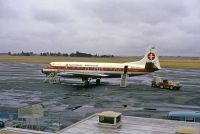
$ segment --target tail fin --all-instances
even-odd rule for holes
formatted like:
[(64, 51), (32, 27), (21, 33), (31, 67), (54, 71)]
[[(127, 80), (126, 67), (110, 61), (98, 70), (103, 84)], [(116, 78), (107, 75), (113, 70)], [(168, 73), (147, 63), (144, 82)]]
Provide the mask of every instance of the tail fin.
[(160, 64), (156, 50), (156, 48), (152, 46), (148, 48), (145, 54), (144, 58), (139, 61), (135, 62), (135, 63), (143, 65), (145, 65), (145, 68), (152, 68), (157, 70), (161, 69)]

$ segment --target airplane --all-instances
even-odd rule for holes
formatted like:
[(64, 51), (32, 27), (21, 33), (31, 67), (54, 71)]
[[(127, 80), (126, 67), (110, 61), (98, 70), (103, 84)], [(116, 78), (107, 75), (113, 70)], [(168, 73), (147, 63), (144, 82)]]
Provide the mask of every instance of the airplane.
[(135, 62), (117, 63), (109, 63), (89, 62), (52, 62), (47, 66), (42, 69), (42, 73), (46, 74), (48, 78), (52, 78), (56, 76), (60, 77), (75, 78), (81, 78), (84, 83), (84, 85), (88, 85), (90, 84), (90, 80), (95, 79), (96, 79), (96, 85), (100, 85), (100, 82), (101, 78), (120, 78), (121, 76), (121, 82), (124, 74), (130, 77), (135, 76), (147, 74), (161, 69), (157, 53), (155, 47), (149, 47), (146, 52), (145, 56), (140, 60)]

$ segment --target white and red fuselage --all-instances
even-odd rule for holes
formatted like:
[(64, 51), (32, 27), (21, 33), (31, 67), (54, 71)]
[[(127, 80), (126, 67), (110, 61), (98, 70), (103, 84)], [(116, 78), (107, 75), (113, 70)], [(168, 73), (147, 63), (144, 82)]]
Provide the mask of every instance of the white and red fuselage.
[(42, 69), (43, 73), (48, 75), (52, 73), (57, 74), (60, 76), (65, 77), (84, 78), (92, 78), (96, 79), (105, 77), (109, 78), (113, 78), (120, 77), (124, 72), (126, 67), (126, 73), (130, 76), (143, 75), (160, 69), (160, 66), (157, 54), (156, 53), (155, 47), (150, 47), (147, 51), (143, 59), (139, 61), (134, 62), (122, 63), (108, 63), (88, 62), (52, 62), (46, 67)]
[[(122, 77), (120, 75), (124, 73), (124, 67), (127, 66), (128, 66), (127, 73), (129, 76), (141, 75), (155, 71), (155, 69), (151, 68), (145, 68), (145, 66), (143, 65), (134, 64), (122, 63), (103, 63), (85, 62), (52, 62), (45, 68), (42, 69), (43, 73), (48, 74), (52, 73), (53, 72), (57, 73), (64, 72), (72, 72), (77, 73), (82, 72), (94, 74), (98, 73), (99, 74), (105, 74), (105, 77), (110, 78)], [(98, 76), (90, 76), (95, 78)], [(75, 77), (74, 75), (71, 77)], [(69, 76), (70, 78), (70, 75)]]

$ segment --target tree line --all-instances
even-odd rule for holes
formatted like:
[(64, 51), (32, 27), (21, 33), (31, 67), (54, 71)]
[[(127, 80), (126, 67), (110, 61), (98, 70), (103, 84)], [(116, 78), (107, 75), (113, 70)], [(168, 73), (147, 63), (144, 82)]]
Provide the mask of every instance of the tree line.
[(72, 54), (57, 52), (58, 53), (47, 52), (43, 52), (39, 54), (31, 52), (25, 52), (23, 51), (19, 53), (14, 53), (8, 52), (8, 55), (15, 56), (37, 56), (35, 55), (44, 56), (58, 56), (73, 57), (114, 57), (114, 55), (100, 55), (94, 54), (96, 55), (81, 52), (77, 51), (74, 53), (70, 53)]

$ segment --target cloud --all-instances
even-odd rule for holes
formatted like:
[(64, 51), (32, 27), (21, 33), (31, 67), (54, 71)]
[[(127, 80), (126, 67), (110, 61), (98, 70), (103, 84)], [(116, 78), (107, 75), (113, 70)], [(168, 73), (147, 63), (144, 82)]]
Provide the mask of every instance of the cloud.
[(18, 15), (15, 11), (15, 10), (11, 8), (13, 7), (11, 7), (9, 2), (7, 2), (9, 1), (5, 2), (2, 0), (0, 0), (0, 19), (9, 19), (17, 17)]
[(1, 52), (15, 51), (19, 51), (23, 50), (39, 52), (44, 51), (50, 51), (55, 52), (59, 51), (68, 53), (76, 51), (81, 51), (90, 53), (124, 55), (142, 55), (147, 47), (153, 43), (159, 50), (161, 55), (167, 55), (200, 56), (199, 41), (200, 43), (200, 8), (199, 10), (200, 2), (197, 0), (176, 0), (178, 1), (170, 0), (116, 0), (56, 0), (49, 0), (45, 1), (37, 0), (18, 0), (14, 1), (10, 0), (0, 0), (0, 42)]
[(113, 23), (118, 23), (125, 22), (129, 23), (131, 22), (135, 23), (142, 22), (154, 24), (161, 22), (167, 22), (177, 17), (187, 15), (187, 10), (185, 6), (181, 0), (176, 1), (168, 0), (170, 1), (149, 0), (142, 0), (138, 1), (128, 0), (123, 1), (119, 0), (106, 0), (108, 1), (103, 1), (93, 2), (89, 1), (85, 3), (79, 3), (79, 8), (89, 14), (95, 16), (99, 18), (103, 21)]
[(45, 11), (44, 10), (36, 13), (35, 12), (35, 16), (34, 16), (37, 21), (46, 21), (52, 23), (59, 23), (65, 21), (65, 17), (64, 16), (63, 17), (61, 13), (54, 11), (51, 10), (47, 11), (49, 10)]

